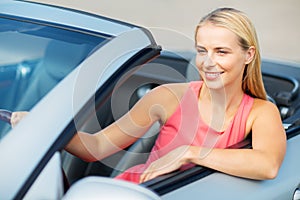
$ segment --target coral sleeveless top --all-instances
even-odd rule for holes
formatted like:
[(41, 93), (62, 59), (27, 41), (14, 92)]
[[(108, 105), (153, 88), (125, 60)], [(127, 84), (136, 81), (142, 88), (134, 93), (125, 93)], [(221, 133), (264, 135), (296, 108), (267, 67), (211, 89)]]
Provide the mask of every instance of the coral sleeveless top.
[[(156, 160), (176, 148), (183, 145), (200, 146), (208, 148), (225, 148), (235, 144), (241, 141), (245, 138), (246, 130), (246, 122), (252, 107), (254, 99), (245, 93), (243, 98), (233, 119), (224, 132), (218, 132), (209, 127), (201, 118), (198, 107), (198, 99), (203, 81), (195, 81), (190, 83), (189, 87), (183, 96), (176, 110), (161, 128), (159, 135), (146, 163), (132, 167), (116, 177), (117, 179), (121, 179), (137, 183), (139, 182), (140, 175), (146, 170), (150, 163)], [(185, 169), (184, 165), (181, 169)]]

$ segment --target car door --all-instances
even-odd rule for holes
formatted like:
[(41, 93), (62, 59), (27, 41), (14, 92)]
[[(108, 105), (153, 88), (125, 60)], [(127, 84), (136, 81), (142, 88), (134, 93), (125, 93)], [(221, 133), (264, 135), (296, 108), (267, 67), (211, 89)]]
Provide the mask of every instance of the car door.
[[(143, 63), (159, 54), (161, 48), (156, 45), (150, 33), (143, 29), (104, 18), (66, 10), (18, 1), (0, 2), (1, 19), (17, 22), (16, 31), (2, 30), (6, 34), (12, 33), (21, 37), (30, 38), (34, 41), (43, 41), (36, 44), (45, 44), (42, 53), (48, 52), (56, 58), (46, 56), (50, 69), (55, 69), (49, 78), (60, 77), (56, 84), (47, 87), (47, 91), (28, 107), (12, 106), (13, 110), (25, 109), (30, 112), (15, 128), (7, 131), (1, 136), (0, 151), (1, 166), (0, 197), (6, 199), (21, 199), (25, 197), (29, 198), (40, 192), (30, 188), (43, 188), (38, 180), (42, 171), (50, 165), (54, 177), (61, 177), (61, 171), (57, 170), (59, 160), (55, 155), (61, 151), (76, 131), (78, 120), (73, 118), (80, 112), (84, 113), (84, 106), (87, 102), (92, 101), (96, 90), (108, 91), (108, 83), (120, 76), (133, 67), (136, 60), (143, 58)], [(49, 193), (60, 195), (61, 182), (52, 181), (53, 186)], [(43, 86), (43, 84), (35, 81), (38, 79), (48, 84), (48, 78), (36, 76), (33, 85), (35, 87)], [(81, 47), (85, 50), (86, 45), (90, 46), (77, 61), (77, 53), (81, 53), (77, 46)], [(72, 66), (64, 73), (66, 62), (73, 62)], [(8, 41), (17, 46), (22, 44), (13, 39)], [(43, 67), (43, 72), (35, 74), (42, 74), (50, 72)], [(24, 98), (16, 99), (17, 103), (23, 102)], [(25, 93), (38, 90), (24, 89)], [(40, 10), (32, 15), (31, 10)], [(60, 44), (70, 47), (62, 49)], [(60, 19), (56, 18), (57, 15), (64, 16)], [(74, 43), (68, 46), (64, 43)], [(32, 103), (30, 99), (25, 103)], [(71, 52), (68, 57), (64, 55)], [(9, 21), (8, 26), (13, 26)], [(28, 95), (31, 99), (34, 95)], [(11, 75), (11, 79), (16, 78)], [(9, 50), (5, 48), (1, 50)]]

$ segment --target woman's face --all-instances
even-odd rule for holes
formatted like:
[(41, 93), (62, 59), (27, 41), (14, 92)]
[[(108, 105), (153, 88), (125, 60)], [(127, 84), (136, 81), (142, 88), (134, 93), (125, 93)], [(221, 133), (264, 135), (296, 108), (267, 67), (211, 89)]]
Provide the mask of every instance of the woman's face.
[(248, 64), (252, 59), (254, 54), (253, 47), (246, 51), (242, 49), (239, 44), (238, 38), (235, 33), (225, 28), (216, 26), (210, 23), (206, 23), (205, 25), (201, 26), (198, 30), (196, 37), (196, 48), (197, 52), (196, 61), (196, 65), (200, 73), (200, 75), (206, 84), (208, 88), (213, 89), (218, 89), (232, 85), (241, 87), (243, 72), (246, 64)]

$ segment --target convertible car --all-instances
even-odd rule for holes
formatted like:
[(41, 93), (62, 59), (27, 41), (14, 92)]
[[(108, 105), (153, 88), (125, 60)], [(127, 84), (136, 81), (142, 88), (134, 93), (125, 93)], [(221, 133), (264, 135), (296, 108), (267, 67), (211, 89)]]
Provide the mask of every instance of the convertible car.
[[(188, 199), (300, 199), (299, 189), (300, 177), (300, 160), (298, 154), (300, 150), (300, 97), (299, 93), (300, 65), (296, 63), (265, 58), (262, 62), (262, 73), (269, 100), (276, 104), (280, 112), (287, 136), (287, 152), (282, 166), (277, 177), (272, 180), (259, 181), (236, 177), (198, 166), (182, 171), (176, 171), (137, 185), (112, 178), (131, 166), (145, 161), (158, 133), (159, 126), (155, 124), (144, 136), (128, 148), (100, 161), (87, 163), (65, 152), (64, 147), (78, 130), (93, 133), (109, 125), (125, 113), (148, 91), (161, 84), (173, 82), (185, 82), (199, 79), (194, 63), (195, 52), (168, 51), (156, 43), (150, 31), (142, 27), (96, 15), (75, 10), (25, 1), (2, 0), (0, 4), (0, 122), (0, 158), (1, 162), (0, 179), (0, 199), (161, 199), (165, 200)], [(12, 111), (31, 111), (14, 129), (9, 123)], [(250, 138), (231, 148), (251, 148), (251, 138)]]

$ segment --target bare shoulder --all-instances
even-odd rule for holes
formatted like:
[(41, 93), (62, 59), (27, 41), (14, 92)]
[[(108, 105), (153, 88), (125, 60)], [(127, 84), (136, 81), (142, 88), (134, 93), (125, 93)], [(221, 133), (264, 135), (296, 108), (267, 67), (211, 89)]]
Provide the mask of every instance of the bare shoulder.
[(160, 99), (164, 100), (168, 99), (169, 100), (174, 98), (178, 99), (182, 99), (181, 98), (187, 89), (189, 85), (188, 83), (171, 83), (167, 84), (164, 84), (157, 87), (151, 91), (152, 95), (154, 95), (158, 97)]
[(180, 102), (182, 97), (187, 89), (188, 89), (189, 85), (188, 83), (172, 83), (168, 84), (164, 84), (157, 87), (152, 90), (146, 95), (145, 94), (145, 99), (148, 99), (151, 103), (148, 104), (154, 105), (154, 103), (157, 111), (158, 112), (156, 112), (163, 124), (170, 116), (171, 116), (177, 107)]
[(256, 98), (255, 97), (254, 102), (252, 109), (252, 114), (254, 114), (254, 116), (258, 115), (258, 116), (262, 115), (279, 114), (279, 111), (276, 105), (273, 103), (269, 101)]
[(283, 134), (284, 132), (283, 125), (282, 127), (282, 122), (279, 110), (275, 104), (267, 100), (255, 99), (254, 102), (249, 118), (251, 123), (251, 129), (253, 134), (254, 132), (254, 135), (268, 135), (270, 136), (274, 134), (279, 134), (277, 133)]
[(248, 117), (247, 124), (247, 133), (249, 133), (252, 129), (252, 133), (255, 130), (263, 130), (267, 128), (270, 129), (270, 127), (274, 128), (277, 127), (277, 129), (281, 129), (282, 123), (279, 111), (276, 105), (273, 103), (269, 101), (256, 98), (255, 97), (254, 102), (251, 111)]
[(173, 84), (164, 84), (157, 87), (153, 89), (148, 92), (140, 99), (133, 106), (124, 117), (125, 120), (129, 118), (134, 121), (134, 124), (138, 124), (143, 127), (147, 127), (156, 121), (161, 121), (159, 122), (164, 123), (174, 111), (178, 104), (177, 100), (181, 98), (184, 93), (185, 88), (189, 88), (187, 83), (175, 83)]

